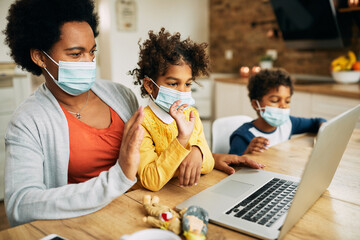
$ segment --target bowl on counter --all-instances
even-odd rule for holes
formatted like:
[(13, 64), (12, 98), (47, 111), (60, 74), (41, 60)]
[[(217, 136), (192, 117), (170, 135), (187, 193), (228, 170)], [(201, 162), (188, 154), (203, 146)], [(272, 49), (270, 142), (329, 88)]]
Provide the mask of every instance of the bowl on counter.
[(336, 72), (332, 72), (332, 76), (335, 81), (339, 83), (355, 83), (359, 81), (360, 79), (360, 71), (338, 71)]

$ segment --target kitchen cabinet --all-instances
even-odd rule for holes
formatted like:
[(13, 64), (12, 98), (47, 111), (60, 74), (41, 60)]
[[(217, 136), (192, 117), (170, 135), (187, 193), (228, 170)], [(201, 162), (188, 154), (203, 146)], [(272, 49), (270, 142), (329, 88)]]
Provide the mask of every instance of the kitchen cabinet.
[[(296, 116), (311, 117), (320, 117), (324, 118), (328, 120), (347, 110), (360, 104), (360, 99), (354, 99), (342, 97), (327, 95), (317, 94), (311, 93), (295, 92), (292, 98), (291, 109), (291, 114)], [(360, 118), (356, 124), (356, 128), (360, 128)]]
[(237, 115), (247, 115), (253, 118), (257, 117), (255, 110), (252, 107), (247, 93), (247, 89), (246, 85), (215, 81), (215, 113), (214, 115), (215, 119), (222, 117)]
[(30, 77), (24, 74), (15, 74), (11, 75), (0, 75), (0, 137), (0, 200), (4, 199), (4, 178), (5, 156), (5, 144), (4, 137), (6, 130), (7, 126), (9, 122), (13, 112), (18, 105), (30, 94), (31, 90), (31, 84)]
[(211, 138), (211, 126), (212, 108), (212, 104), (211, 97), (213, 82), (211, 79), (205, 78), (201, 78), (196, 80), (197, 83), (193, 83), (191, 88), (192, 92), (192, 96), (195, 100), (195, 104), (194, 107), (198, 110), (203, 126), (204, 133), (208, 144), (210, 144)]
[[(309, 85), (294, 86), (295, 90), (291, 100), (291, 114), (295, 116), (308, 117), (321, 117), (329, 120), (339, 114), (359, 104), (360, 104), (360, 84), (344, 85), (339, 84), (319, 85)], [(215, 81), (215, 119), (217, 118), (234, 115), (247, 115), (256, 118), (256, 113), (251, 107), (246, 86), (246, 81), (234, 79), (220, 79)], [(357, 123), (356, 128), (360, 128), (360, 118)]]

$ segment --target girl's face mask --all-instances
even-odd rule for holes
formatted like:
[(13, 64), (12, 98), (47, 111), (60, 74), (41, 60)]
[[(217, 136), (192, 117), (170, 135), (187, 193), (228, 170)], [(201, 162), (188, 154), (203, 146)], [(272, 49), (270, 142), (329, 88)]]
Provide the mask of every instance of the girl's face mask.
[(153, 100), (155, 104), (168, 113), (171, 106), (175, 101), (180, 100), (181, 100), (181, 104), (179, 105), (187, 104), (191, 106), (195, 104), (195, 100), (191, 97), (191, 92), (183, 92), (175, 90), (163, 86), (159, 86), (150, 78), (148, 77), (159, 89), (156, 99), (155, 100), (151, 94), (149, 94), (151, 99)]
[(258, 109), (260, 112), (261, 117), (269, 124), (274, 127), (278, 127), (280, 126), (289, 120), (290, 110), (290, 108), (286, 108), (286, 109), (268, 106), (265, 106), (265, 108), (262, 108), (257, 100), (256, 100), (258, 107)]
[(59, 63), (55, 62), (47, 53), (43, 51), (45, 55), (57, 65), (58, 65), (58, 80), (56, 80), (50, 72), (45, 68), (44, 69), (58, 86), (65, 92), (71, 95), (76, 96), (88, 91), (92, 86), (95, 81), (96, 77), (96, 61), (90, 62), (77, 62), (59, 61)]

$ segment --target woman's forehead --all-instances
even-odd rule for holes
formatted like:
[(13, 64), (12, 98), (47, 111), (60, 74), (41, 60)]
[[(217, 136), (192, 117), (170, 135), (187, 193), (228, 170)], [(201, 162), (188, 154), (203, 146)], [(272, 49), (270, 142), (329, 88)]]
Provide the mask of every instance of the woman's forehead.
[(77, 22), (73, 21), (75, 22), (67, 22), (62, 25), (61, 29), (60, 40), (56, 43), (53, 45), (57, 45), (64, 49), (76, 47), (91, 48), (93, 47), (95, 43), (95, 39), (94, 34), (91, 27), (90, 26), (87, 22)]

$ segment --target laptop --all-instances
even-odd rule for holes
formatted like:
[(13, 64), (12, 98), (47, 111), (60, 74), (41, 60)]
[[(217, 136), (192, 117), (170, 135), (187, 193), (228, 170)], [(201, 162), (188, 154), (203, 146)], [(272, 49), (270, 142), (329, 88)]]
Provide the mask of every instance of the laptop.
[(262, 170), (243, 168), (208, 188), (177, 205), (176, 209), (182, 209), (194, 205), (200, 206), (208, 211), (210, 222), (262, 239), (281, 239), (317, 200), (330, 184), (360, 115), (360, 104), (326, 122), (319, 129), (313, 149), (302, 175), (301, 179), (294, 177)]

